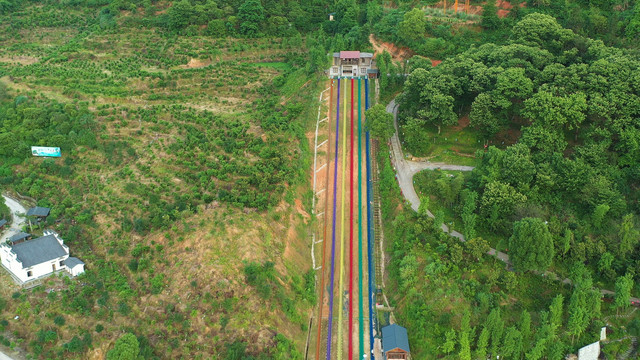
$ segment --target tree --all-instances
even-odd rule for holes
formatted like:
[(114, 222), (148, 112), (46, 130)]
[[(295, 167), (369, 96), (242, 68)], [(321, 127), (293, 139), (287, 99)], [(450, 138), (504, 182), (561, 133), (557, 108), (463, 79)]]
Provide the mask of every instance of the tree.
[(478, 260), (486, 253), (491, 249), (487, 241), (480, 237), (475, 237), (468, 240), (464, 244), (466, 249), (474, 259)]
[(508, 99), (512, 101), (517, 100), (522, 100), (528, 98), (533, 92), (533, 81), (527, 77), (523, 68), (515, 68), (508, 68), (502, 73), (498, 75), (496, 85), (496, 92)]
[(598, 262), (598, 271), (605, 276), (609, 278), (613, 278), (615, 276), (615, 272), (612, 268), (612, 265), (615, 258), (614, 255), (609, 252), (604, 252), (601, 256)]
[(405, 13), (404, 16), (403, 21), (399, 23), (397, 33), (398, 37), (405, 42), (409, 44), (413, 42), (422, 38), (424, 34), (426, 25), (425, 14), (420, 8), (416, 7), (411, 10)]
[(383, 141), (387, 141), (395, 132), (393, 121), (393, 115), (387, 112), (385, 106), (381, 104), (377, 104), (365, 111), (366, 127), (373, 135), (375, 137)]
[(426, 107), (417, 113), (420, 118), (425, 119), (428, 123), (436, 126), (438, 130), (438, 134), (440, 134), (442, 126), (447, 126), (455, 124), (457, 122), (458, 118), (453, 109), (454, 99), (452, 96), (444, 94), (434, 89), (425, 89), (424, 92), (430, 95), (426, 95)]
[(456, 333), (454, 329), (450, 329), (445, 335), (445, 341), (442, 345), (442, 349), (444, 353), (448, 354), (454, 351), (456, 343)]
[(492, 137), (505, 125), (504, 117), (499, 114), (503, 110), (504, 102), (498, 100), (498, 95), (492, 92), (488, 92), (484, 93), (480, 93), (475, 99), (472, 105), (470, 115), (470, 124), (484, 132), (487, 136)]
[(140, 351), (139, 343), (135, 335), (130, 333), (126, 333), (119, 338), (116, 342), (113, 348), (107, 354), (107, 360), (135, 360), (139, 359), (139, 355)]
[(632, 274), (628, 273), (624, 276), (618, 277), (615, 283), (615, 296), (614, 301), (617, 311), (621, 308), (625, 309), (630, 305), (631, 291), (633, 287), (633, 278)]
[(596, 205), (592, 218), (593, 224), (596, 229), (601, 229), (603, 221), (606, 215), (609, 211), (610, 209), (609, 205), (605, 204), (601, 204), (597, 206)]
[(620, 241), (619, 246), (619, 254), (624, 257), (630, 254), (634, 249), (640, 239), (640, 235), (638, 231), (634, 229), (633, 214), (628, 214), (624, 216), (618, 235)]
[(501, 317), (501, 313), (499, 308), (493, 308), (486, 320), (486, 326), (489, 331), (491, 340), (491, 344), (489, 348), (489, 351), (492, 356), (498, 355), (498, 351), (500, 348), (501, 343), (504, 332), (504, 321)]
[(501, 167), (502, 169), (501, 180), (510, 184), (520, 191), (526, 193), (534, 178), (536, 171), (535, 165), (531, 159), (529, 148), (523, 144), (514, 144), (506, 149), (503, 154)]
[(478, 359), (486, 359), (487, 355), (487, 349), (489, 341), (490, 334), (489, 330), (485, 324), (478, 338), (476, 349), (475, 356)]
[(555, 332), (561, 328), (563, 320), (563, 305), (564, 297), (559, 293), (553, 300), (550, 306), (549, 311), (549, 322), (551, 326), (551, 330), (555, 335)]
[(586, 119), (587, 103), (585, 94), (581, 93), (571, 94), (567, 96), (559, 96), (551, 92), (542, 90), (538, 92), (524, 102), (525, 107), (522, 113), (525, 116), (530, 118), (535, 122), (542, 124), (546, 128), (556, 128), (554, 129), (564, 128), (568, 130), (576, 130), (576, 138), (577, 140), (578, 130), (582, 122)]
[(490, 228), (496, 230), (507, 231), (505, 229), (507, 222), (506, 218), (512, 214), (515, 205), (526, 203), (527, 197), (519, 192), (510, 185), (499, 181), (492, 181), (486, 185), (484, 193), (481, 199), (480, 213), (486, 220)]
[(506, 331), (502, 348), (502, 357), (509, 359), (519, 359), (521, 356), (523, 344), (522, 335), (517, 328), (512, 326), (507, 329)]
[(238, 17), (240, 20), (240, 33), (247, 36), (252, 37), (257, 36), (260, 31), (260, 26), (264, 20), (264, 9), (259, 0), (246, 0), (238, 9)]
[(188, 0), (183, 0), (174, 3), (167, 11), (169, 20), (168, 21), (169, 27), (173, 30), (180, 30), (186, 27), (191, 24), (192, 20), (195, 15), (195, 9)]
[(470, 339), (472, 330), (470, 326), (470, 320), (471, 314), (468, 309), (465, 309), (462, 319), (461, 326), (459, 337), (460, 351), (457, 357), (461, 360), (471, 360), (471, 356)]
[(533, 13), (526, 16), (513, 27), (511, 34), (513, 41), (517, 43), (549, 50), (553, 53), (557, 53), (575, 36), (571, 30), (562, 28), (555, 18), (549, 15), (538, 13)]
[(497, 12), (496, 2), (492, 0), (487, 2), (483, 9), (482, 15), (481, 24), (483, 28), (492, 30), (497, 29), (500, 25), (501, 21), (498, 17)]
[(515, 223), (513, 234), (509, 240), (510, 258), (515, 268), (521, 271), (534, 270), (543, 271), (550, 266), (554, 255), (554, 250), (553, 239), (546, 224), (540, 218), (525, 218)]

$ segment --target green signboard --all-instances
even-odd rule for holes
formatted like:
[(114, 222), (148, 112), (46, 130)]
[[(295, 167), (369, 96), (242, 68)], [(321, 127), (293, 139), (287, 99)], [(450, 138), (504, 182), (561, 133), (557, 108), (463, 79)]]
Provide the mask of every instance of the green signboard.
[(42, 147), (32, 146), (31, 148), (32, 154), (33, 156), (46, 157), (61, 157), (61, 151), (59, 147)]

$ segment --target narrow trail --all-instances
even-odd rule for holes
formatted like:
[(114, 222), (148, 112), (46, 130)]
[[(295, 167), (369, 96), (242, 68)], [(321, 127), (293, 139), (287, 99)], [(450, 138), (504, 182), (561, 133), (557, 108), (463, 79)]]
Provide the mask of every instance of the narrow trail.
[[(340, 99), (340, 79), (338, 79), (338, 94), (337, 101), (338, 105), (337, 108), (335, 138), (336, 138), (335, 145), (334, 174), (333, 197), (333, 206), (332, 229), (332, 239), (331, 262), (331, 272), (329, 308), (329, 317), (327, 341), (326, 358), (327, 360), (331, 360), (331, 343), (333, 312), (334, 285), (335, 279), (335, 266), (336, 218), (336, 199), (337, 179), (338, 171), (337, 167), (338, 161), (338, 150), (339, 128), (339, 121), (340, 113), (339, 115)], [(322, 322), (320, 318), (318, 322)], [(317, 344), (318, 348), (319, 344)]]

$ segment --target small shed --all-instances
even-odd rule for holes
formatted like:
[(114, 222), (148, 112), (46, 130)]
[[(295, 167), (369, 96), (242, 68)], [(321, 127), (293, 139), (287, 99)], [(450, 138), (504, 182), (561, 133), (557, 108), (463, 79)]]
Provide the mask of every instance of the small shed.
[(65, 261), (64, 259), (64, 264), (67, 268), (69, 272), (73, 277), (77, 276), (82, 273), (84, 273), (84, 265), (85, 265), (82, 261), (75, 257), (68, 257)]
[(31, 239), (32, 235), (27, 233), (21, 232), (16, 234), (15, 234), (8, 239), (9, 243), (12, 245), (18, 244), (30, 239)]
[(404, 360), (409, 359), (410, 353), (407, 331), (405, 328), (396, 324), (393, 324), (382, 328), (382, 338), (384, 359), (389, 360), (395, 360), (400, 359)]
[(8, 221), (4, 219), (0, 219), (0, 230), (4, 229), (5, 225), (9, 222)]
[(41, 219), (46, 219), (50, 212), (50, 208), (35, 206), (37, 207), (30, 208), (27, 212), (26, 216), (32, 216)]

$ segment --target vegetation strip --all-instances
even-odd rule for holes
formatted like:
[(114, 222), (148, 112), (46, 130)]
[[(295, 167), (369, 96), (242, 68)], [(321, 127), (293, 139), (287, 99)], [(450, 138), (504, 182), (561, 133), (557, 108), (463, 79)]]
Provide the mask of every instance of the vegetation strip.
[(340, 105), (340, 78), (338, 78), (337, 114), (336, 117), (336, 137), (335, 148), (334, 171), (333, 202), (332, 233), (331, 267), (330, 295), (329, 302), (330, 300), (329, 313), (326, 359), (331, 360), (331, 342), (333, 311), (334, 282), (335, 278), (335, 249), (336, 217), (336, 200), (337, 178), (338, 145), (339, 133), (339, 119), (340, 115), (339, 111)]
[[(328, 192), (325, 196), (324, 223), (323, 227), (322, 262), (321, 282), (320, 291), (320, 300), (318, 304), (319, 311), (318, 318), (318, 328), (316, 342), (316, 360), (319, 360), (319, 356), (321, 339), (323, 305), (324, 294), (325, 278), (325, 266), (326, 262), (325, 258), (326, 252), (327, 219), (329, 198)], [(330, 140), (331, 134), (330, 129), (330, 124), (332, 105), (334, 82), (332, 78), (330, 87), (329, 108), (329, 113), (327, 117), (327, 121), (328, 137), (327, 141), (329, 145), (327, 147), (327, 165), (330, 163)], [(327, 169), (327, 174), (325, 184), (325, 192), (329, 187), (329, 169)]]

